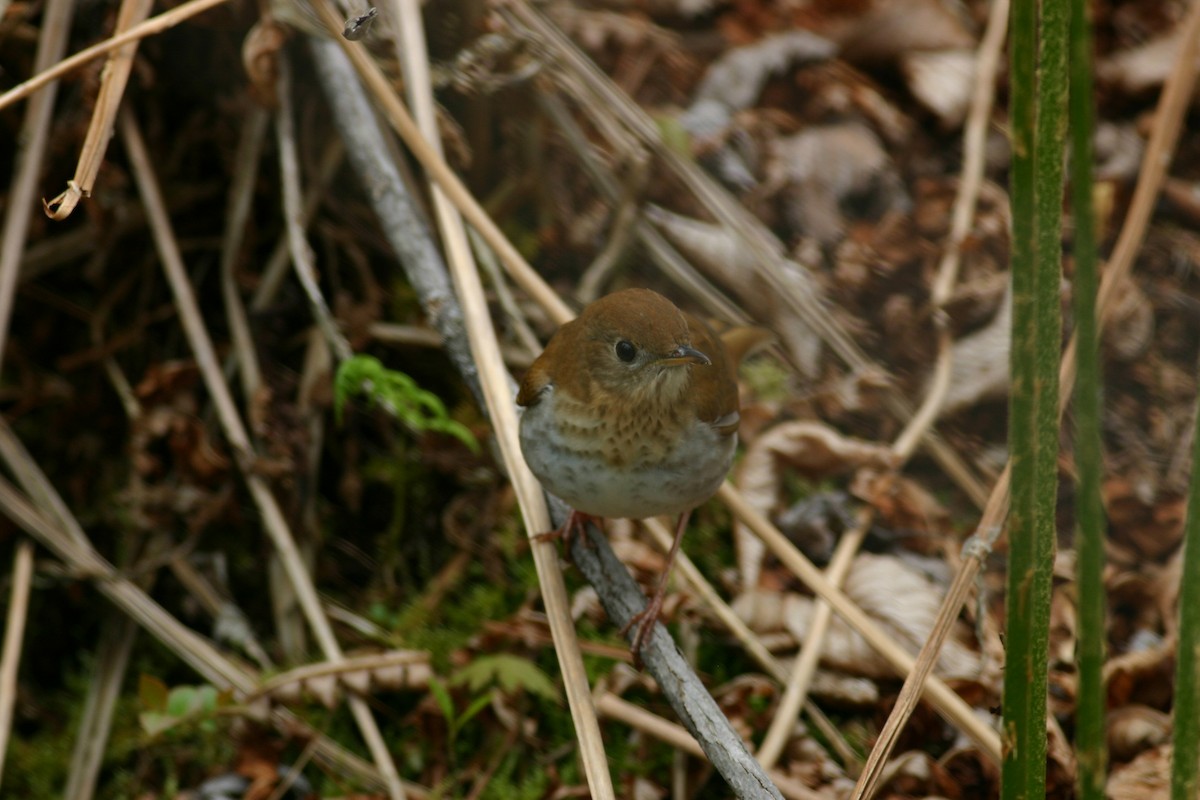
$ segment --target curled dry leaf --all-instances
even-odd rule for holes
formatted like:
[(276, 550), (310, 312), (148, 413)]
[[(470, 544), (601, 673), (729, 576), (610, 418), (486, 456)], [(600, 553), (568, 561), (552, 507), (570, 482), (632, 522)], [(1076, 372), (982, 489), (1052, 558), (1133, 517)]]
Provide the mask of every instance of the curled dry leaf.
[(874, 132), (864, 125), (852, 122), (808, 128), (797, 135), (778, 140), (772, 144), (767, 180), (768, 185), (781, 192), (789, 224), (797, 231), (817, 239), (824, 246), (831, 246), (843, 237), (847, 223), (844, 209), (851, 201), (863, 206), (864, 216), (878, 216), (890, 211), (904, 211), (912, 205), (887, 152)]
[(832, 43), (814, 34), (801, 30), (774, 35), (752, 44), (731, 49), (709, 67), (697, 88), (691, 106), (680, 115), (679, 124), (690, 136), (693, 153), (724, 182), (742, 191), (749, 191), (758, 184), (753, 165), (761, 160), (754, 142), (737, 116), (756, 103), (768, 78), (798, 63), (829, 58), (837, 51)]
[(899, 531), (940, 532), (948, 527), (950, 516), (933, 495), (914, 481), (891, 471), (881, 471), (867, 467), (858, 471), (850, 488), (850, 492), (875, 508), (879, 518), (886, 528)]
[(324, 663), (300, 667), (273, 677), (261, 686), (256, 696), (283, 702), (297, 703), (307, 694), (331, 709), (340, 701), (343, 686), (356, 693), (365, 694), (374, 688), (392, 690), (408, 688), (422, 689), (427, 686), (432, 675), (428, 653), (421, 651), (406, 651), (398, 650), (351, 657), (339, 664)]
[[(841, 474), (869, 465), (887, 468), (894, 464), (894, 455), (889, 448), (843, 436), (824, 424), (813, 421), (795, 421), (781, 424), (763, 433), (748, 449), (737, 470), (737, 484), (747, 502), (757, 510), (768, 516), (774, 511), (778, 502), (784, 468), (811, 478), (823, 478)], [(736, 522), (734, 530), (742, 588), (747, 591), (757, 585), (765, 548), (759, 539), (741, 522)]]
[(982, 400), (1005, 396), (1009, 381), (1009, 355), (1012, 313), (1011, 290), (1005, 292), (1004, 300), (992, 321), (985, 327), (955, 342), (952, 349), (953, 356), (950, 384), (940, 410), (942, 416), (971, 406)]
[(1121, 51), (1101, 60), (1095, 67), (1100, 80), (1113, 85), (1129, 94), (1137, 94), (1160, 86), (1174, 67), (1182, 42), (1182, 26), (1178, 26), (1170, 32), (1150, 40), (1136, 47)]
[(752, 44), (731, 49), (710, 65), (695, 92), (692, 106), (681, 115), (680, 122), (694, 137), (710, 140), (718, 130), (721, 117), (727, 125), (734, 112), (749, 108), (756, 102), (769, 78), (796, 64), (832, 58), (838, 48), (829, 40), (807, 31), (798, 30), (768, 37)]
[(1144, 751), (1168, 742), (1171, 738), (1172, 724), (1170, 714), (1137, 703), (1111, 710), (1107, 717), (1107, 743), (1111, 757), (1118, 761), (1128, 761)]
[(974, 49), (975, 38), (966, 28), (960, 15), (951, 10), (951, 6), (938, 0), (875, 0), (866, 14), (854, 15), (846, 26), (834, 37), (842, 46), (842, 58), (855, 63), (875, 63), (891, 61), (916, 52)]
[(1174, 641), (1158, 640), (1150, 646), (1134, 649), (1110, 658), (1104, 665), (1103, 672), (1108, 694), (1108, 708), (1122, 707), (1134, 701), (1154, 707), (1167, 707), (1171, 700), (1174, 675)]
[(976, 65), (975, 53), (971, 50), (945, 50), (910, 53), (901, 58), (901, 68), (906, 78), (908, 86), (917, 100), (936, 115), (944, 128), (950, 129), (959, 126), (964, 119), (970, 103)]
[(1114, 477), (1104, 482), (1102, 489), (1105, 511), (1111, 525), (1113, 541), (1133, 548), (1142, 560), (1160, 561), (1179, 547), (1182, 536), (1186, 502), (1181, 496), (1162, 497), (1142, 481), (1132, 481), (1123, 477)]
[(1150, 300), (1136, 283), (1126, 275), (1121, 281), (1114, 294), (1114, 302), (1103, 330), (1103, 341), (1109, 351), (1120, 361), (1132, 361), (1144, 355), (1152, 343), (1155, 330), (1154, 307)]
[(1175, 614), (1174, 606), (1178, 593), (1178, 576), (1170, 574), (1157, 565), (1142, 564), (1120, 572), (1105, 581), (1110, 609), (1110, 637), (1124, 649), (1132, 650), (1137, 648), (1129, 643), (1139, 640), (1145, 643), (1148, 632), (1159, 637), (1173, 625)]
[[(846, 579), (844, 591), (863, 611), (874, 618), (912, 653), (917, 652), (931, 630), (941, 599), (942, 590), (897, 558), (864, 553), (857, 557)], [(733, 604), (734, 610), (757, 632), (785, 627), (801, 644), (807, 635), (815, 604), (812, 597), (756, 591), (740, 595)], [(877, 678), (892, 677), (895, 670), (836, 615), (827, 633), (821, 662), (850, 674)], [(955, 636), (950, 636), (943, 650), (936, 671), (942, 677), (975, 679), (980, 673), (980, 657)]]
[[(771, 289), (757, 274), (755, 254), (743, 241), (723, 227), (680, 215), (657, 206), (649, 205), (644, 209), (645, 216), (687, 257), (736, 296), (759, 324), (777, 334), (804, 376), (816, 376), (822, 343), (809, 324), (780, 300), (779, 293)], [(777, 263), (782, 266), (780, 276), (798, 296), (821, 296), (822, 292), (816, 281), (804, 267), (797, 263), (781, 257)]]
[(814, 675), (810, 688), (812, 695), (840, 707), (867, 707), (879, 702), (879, 689), (876, 683), (868, 679), (827, 670), (819, 669)]
[(278, 53), (286, 43), (288, 36), (286, 28), (269, 17), (265, 17), (249, 29), (242, 46), (242, 61), (251, 89), (251, 95), (257, 103), (268, 109), (278, 108), (278, 100), (276, 93), (278, 78)]
[(1117, 766), (1112, 769), (1106, 785), (1106, 796), (1108, 800), (1167, 800), (1170, 796), (1171, 756), (1172, 749), (1170, 745), (1164, 744), (1144, 752), (1128, 764)]

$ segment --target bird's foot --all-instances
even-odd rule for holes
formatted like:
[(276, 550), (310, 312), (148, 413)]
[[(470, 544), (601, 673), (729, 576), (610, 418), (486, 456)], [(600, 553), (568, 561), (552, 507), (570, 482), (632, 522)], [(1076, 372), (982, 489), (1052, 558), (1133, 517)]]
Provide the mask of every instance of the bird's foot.
[(620, 635), (624, 636), (636, 626), (636, 631), (631, 641), (630, 650), (634, 660), (634, 668), (641, 669), (643, 665), (641, 653), (653, 632), (661, 613), (664, 597), (662, 592), (656, 591), (643, 610), (633, 615), (620, 631)]
[(604, 518), (573, 510), (561, 527), (551, 531), (536, 535), (534, 540), (546, 542), (559, 539), (563, 541), (565, 550), (569, 557), (573, 540), (577, 535), (585, 547), (589, 548), (593, 546), (586, 532), (586, 525), (590, 522), (594, 523), (604, 531)]

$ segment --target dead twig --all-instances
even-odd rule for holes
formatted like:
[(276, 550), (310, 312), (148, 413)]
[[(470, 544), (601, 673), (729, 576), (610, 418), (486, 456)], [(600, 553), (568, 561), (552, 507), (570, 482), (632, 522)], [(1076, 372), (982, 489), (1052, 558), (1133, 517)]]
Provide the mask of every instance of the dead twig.
[[(263, 477), (254, 470), (255, 455), (247, 433), (225, 382), (174, 236), (151, 163), (139, 130), (131, 114), (124, 112), (120, 119), (120, 129), (166, 275), (175, 297), (184, 330), (228, 441), (245, 478), (246, 484), (263, 519), (263, 523), (321, 648), (328, 660), (339, 661), (344, 657), (329, 622), (322, 612), (318, 597), (278, 502)], [(355, 697), (350, 700), (350, 709), (385, 780), (392, 797), (401, 800), (406, 796), (389, 751), (371, 711), (362, 699)]]
[(3, 777), (3, 769), (17, 692), (17, 679), (28, 612), (28, 603), (32, 582), (34, 558), (34, 546), (30, 540), (21, 540), (17, 545), (14, 556), (12, 572), (11, 589), (2, 651), (0, 651), (0, 783)]
[[(229, 1), (225, 0), (191, 0), (191, 1), (147, 20), (129, 30), (98, 43), (64, 60), (60, 54), (45, 65), (35, 64), (35, 75), (0, 95), (0, 110), (31, 95), (91, 61), (127, 44), (165, 31), (196, 15)], [(47, 29), (47, 22), (43, 21), (43, 30)]]
[[(1191, 6), (1183, 25), (1183, 44), (1159, 101), (1155, 125), (1142, 164), (1130, 209), (1107, 267), (1102, 274), (1097, 300), (1097, 317), (1102, 327), (1111, 314), (1112, 299), (1116, 290), (1127, 279), (1169, 165), (1196, 82), (1200, 50), (1200, 3)], [(893, 712), (896, 722), (889, 721), (879, 740), (887, 733), (889, 742), (878, 748), (886, 752), (914, 707), (921, 682), (931, 671), (953, 621), (958, 615), (987, 554), (1003, 531), (1003, 522), (1008, 510), (1011, 462), (1005, 468), (993, 490), (974, 536), (964, 546), (964, 559), (942, 603), (931, 635), (922, 648), (916, 667), (906, 680)], [(1075, 339), (1073, 335), (1060, 362), (1059, 417), (1070, 397), (1075, 377)], [(854, 795), (855, 799), (871, 797), (882, 773), (877, 767), (861, 776)]]
[[(18, 149), (14, 175), (7, 198), (7, 209), (0, 235), (0, 364), (3, 360), (20, 268), (20, 263), (37, 194), (36, 187), (41, 171), (57, 89), (56, 86), (34, 99), (26, 110), (18, 141), (25, 144)], [(44, 70), (61, 59), (65, 51), (75, 4), (70, 0), (49, 0), (46, 7), (34, 64), (34, 70)]]
[[(134, 40), (110, 53), (102, 75), (102, 81), (74, 177), (68, 184), (68, 189), (52, 200), (44, 203), (44, 210), (53, 220), (64, 220), (70, 215), (81, 198), (90, 195), (101, 165), (108, 142), (112, 135), (114, 123), (128, 79), (139, 42)], [(152, 6), (152, 0), (123, 0), (115, 24), (115, 31), (120, 34), (146, 19)]]

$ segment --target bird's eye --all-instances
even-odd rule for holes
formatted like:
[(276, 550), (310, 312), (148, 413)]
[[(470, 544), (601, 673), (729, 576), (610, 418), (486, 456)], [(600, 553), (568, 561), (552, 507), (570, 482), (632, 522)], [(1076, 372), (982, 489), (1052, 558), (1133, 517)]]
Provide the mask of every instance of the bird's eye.
[(616, 343), (615, 347), (615, 351), (619, 359), (624, 362), (629, 363), (633, 361), (637, 354), (637, 347), (627, 340), (621, 340)]

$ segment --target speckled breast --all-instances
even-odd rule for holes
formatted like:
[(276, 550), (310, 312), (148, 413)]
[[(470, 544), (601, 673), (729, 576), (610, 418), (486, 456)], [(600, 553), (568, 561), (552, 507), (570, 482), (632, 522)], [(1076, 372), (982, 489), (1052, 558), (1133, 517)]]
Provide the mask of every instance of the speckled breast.
[(693, 509), (713, 495), (728, 473), (736, 446), (736, 434), (722, 434), (706, 422), (684, 420), (668, 415), (648, 415), (645, 409), (609, 408), (602, 417), (566, 400), (551, 389), (537, 404), (524, 410), (520, 425), (521, 446), (529, 466), (545, 487), (580, 512), (610, 518), (642, 518), (664, 514), (672, 515)]

